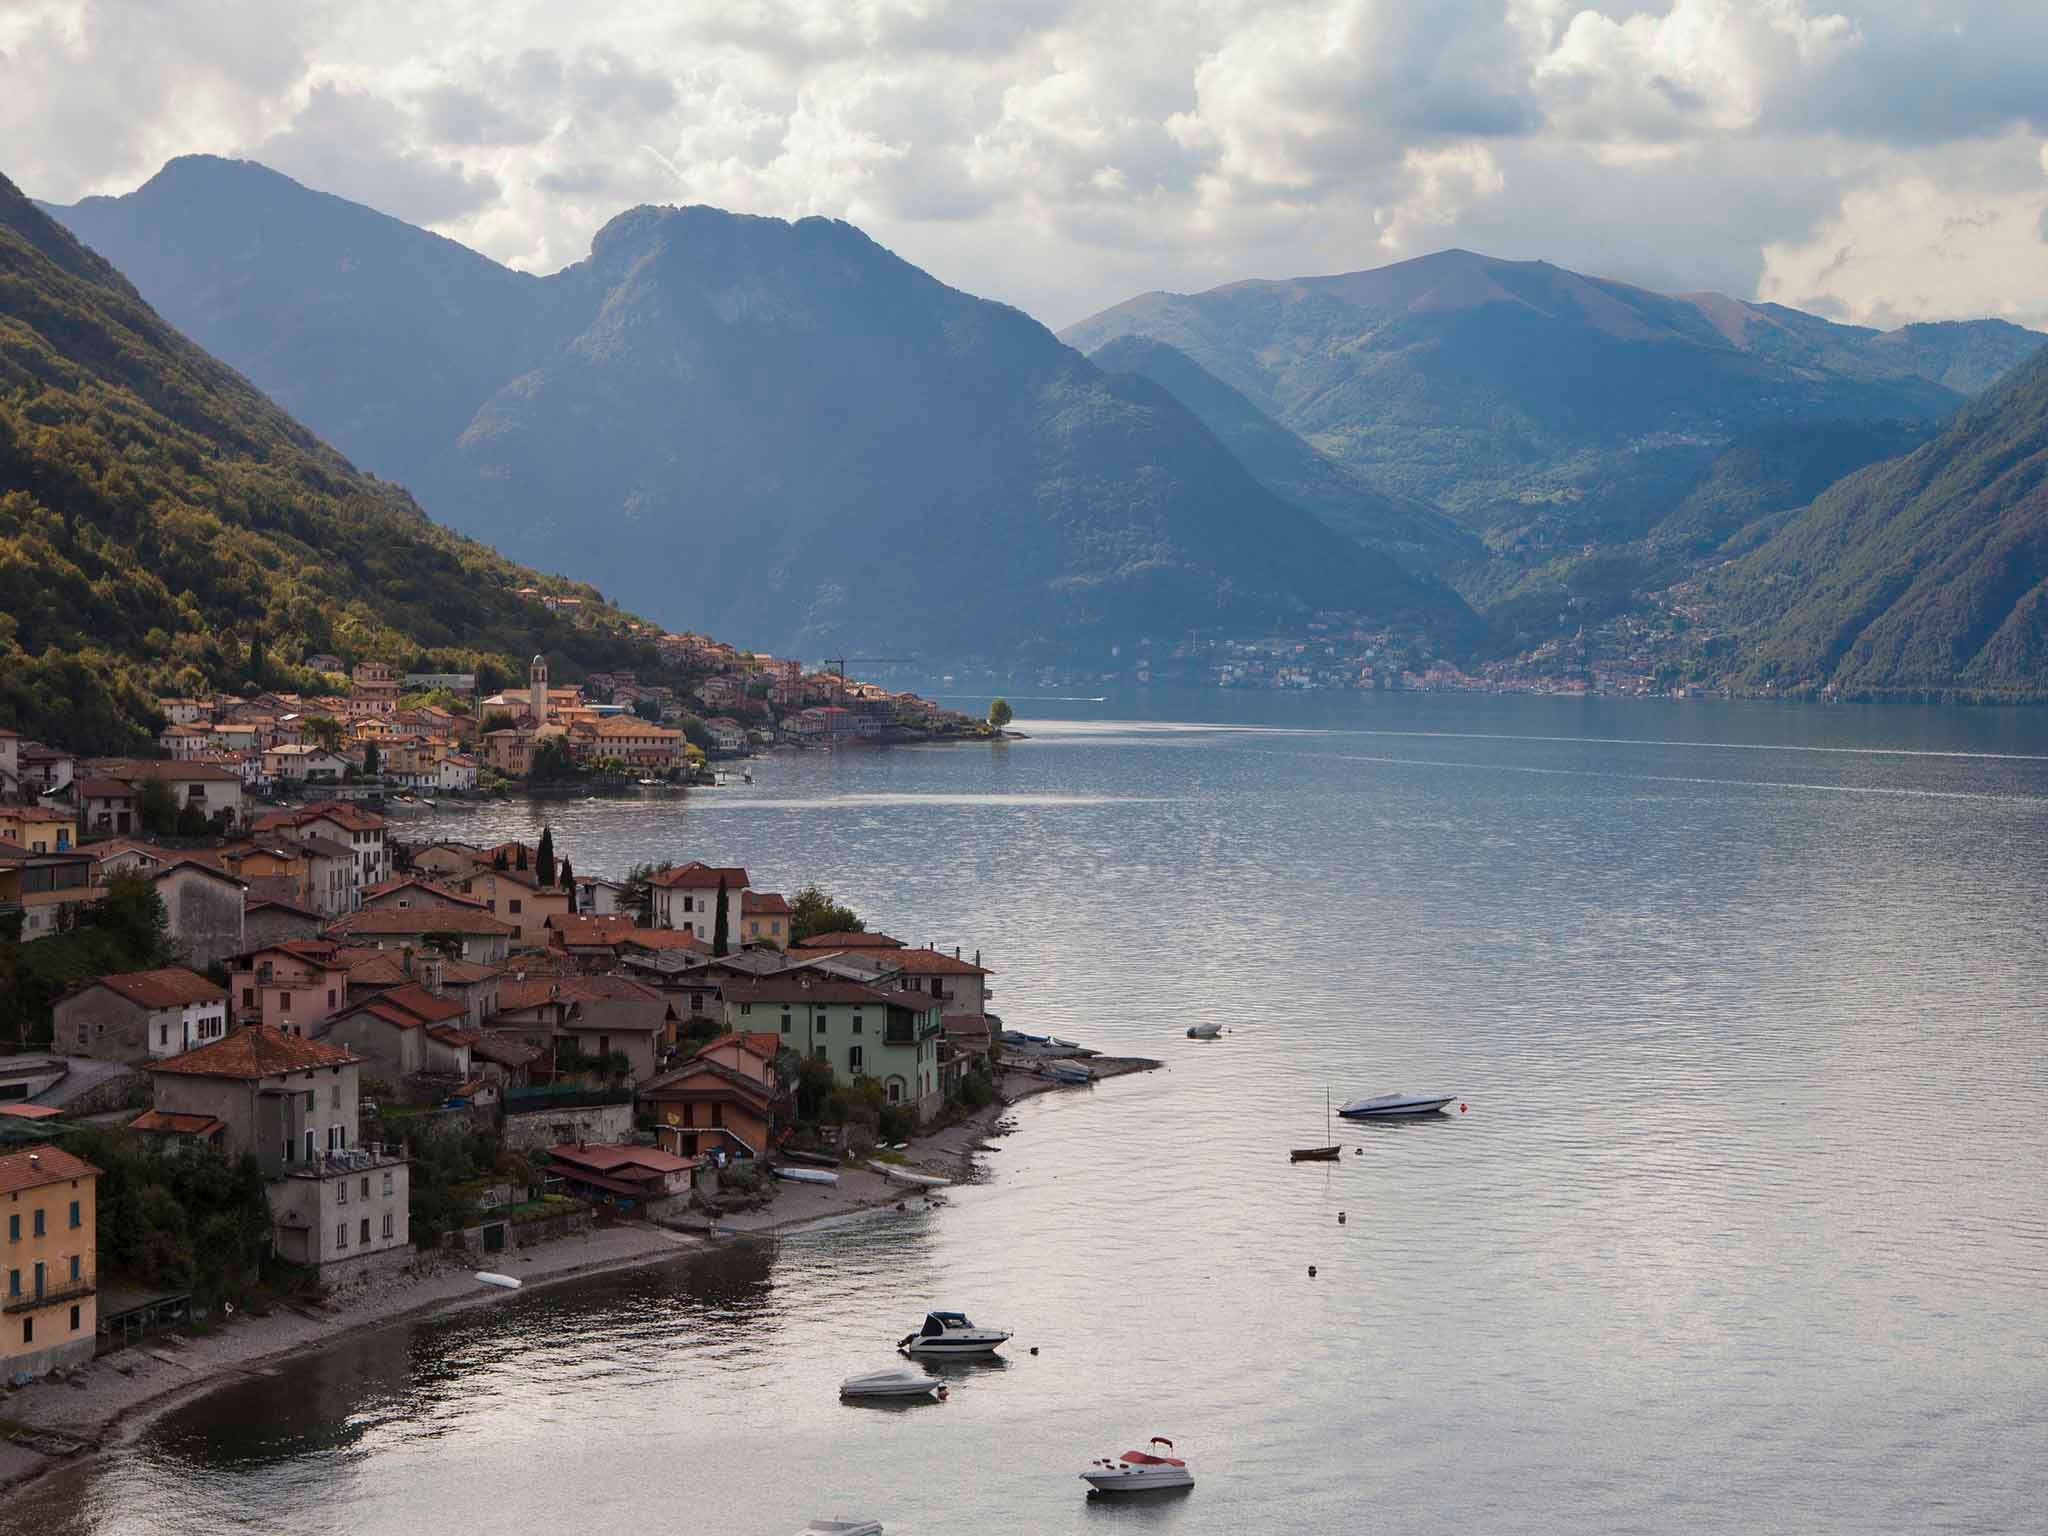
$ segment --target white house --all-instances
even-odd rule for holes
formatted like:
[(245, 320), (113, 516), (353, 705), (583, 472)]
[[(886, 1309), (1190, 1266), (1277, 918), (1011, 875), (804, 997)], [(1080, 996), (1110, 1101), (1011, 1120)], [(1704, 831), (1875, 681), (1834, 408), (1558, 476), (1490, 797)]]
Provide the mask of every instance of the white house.
[(443, 791), (474, 791), (478, 782), (478, 765), (476, 759), (465, 754), (451, 753), (442, 759), (438, 769), (437, 787)]
[(715, 937), (719, 886), (724, 885), (727, 938), (734, 949), (740, 946), (744, 896), (750, 885), (746, 869), (737, 867), (718, 868), (694, 861), (650, 877), (654, 927), (684, 931), (710, 943)]

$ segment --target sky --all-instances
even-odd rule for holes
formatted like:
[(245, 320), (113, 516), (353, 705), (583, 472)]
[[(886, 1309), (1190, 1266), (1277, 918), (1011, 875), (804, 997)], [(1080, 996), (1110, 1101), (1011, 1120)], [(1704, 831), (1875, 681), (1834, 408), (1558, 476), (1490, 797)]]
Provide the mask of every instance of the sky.
[(2007, 0), (1299, 0), (667, 0), (667, 4), (498, 0), (0, 0), (0, 172), (50, 202), (130, 190), (179, 153), (244, 156), (538, 272), (579, 260), (606, 219), (635, 203), (705, 203), (760, 215), (843, 217), (946, 282), (1064, 326), (1137, 292), (1372, 267), (1451, 246), (1561, 265), (1671, 291), (1715, 289), (1869, 324), (1994, 315), (2048, 327), (2048, 5)]

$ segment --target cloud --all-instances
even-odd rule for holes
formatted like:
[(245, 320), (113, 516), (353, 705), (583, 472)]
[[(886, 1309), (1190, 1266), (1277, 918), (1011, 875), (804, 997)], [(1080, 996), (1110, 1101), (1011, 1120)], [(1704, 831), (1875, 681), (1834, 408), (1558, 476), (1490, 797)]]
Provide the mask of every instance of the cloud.
[(679, 7), (634, 0), (566, 7), (535, 0), (316, 0), (281, 8), (233, 0), (16, 0), (0, 6), (0, 134), (14, 178), (56, 200), (136, 185), (174, 152), (244, 153), (535, 270), (579, 260), (604, 221), (637, 201), (705, 201), (756, 214), (844, 216), (945, 280), (1064, 323), (1138, 290), (1362, 267), (1453, 243), (1674, 288), (1717, 287), (1875, 318), (2025, 312), (2048, 287), (2040, 211), (2048, 9), (1991, 0), (1137, 0), (745, 0)]

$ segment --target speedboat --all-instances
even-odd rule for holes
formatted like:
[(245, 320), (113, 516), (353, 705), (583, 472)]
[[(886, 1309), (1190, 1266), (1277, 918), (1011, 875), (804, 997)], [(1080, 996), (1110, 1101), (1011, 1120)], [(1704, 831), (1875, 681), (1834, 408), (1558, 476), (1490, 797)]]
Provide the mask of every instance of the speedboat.
[(840, 1396), (848, 1398), (884, 1398), (895, 1399), (945, 1397), (947, 1388), (941, 1381), (912, 1366), (896, 1366), (848, 1377), (839, 1385)]
[(1222, 1032), (1222, 1025), (1211, 1022), (1190, 1026), (1186, 1032), (1186, 1038), (1198, 1040), (1213, 1040), (1219, 1038)]
[(879, 1522), (863, 1519), (831, 1518), (811, 1520), (796, 1536), (885, 1536), (883, 1527)]
[(1374, 1097), (1355, 1100), (1341, 1106), (1337, 1112), (1339, 1116), (1349, 1119), (1377, 1119), (1410, 1117), (1436, 1113), (1452, 1102), (1456, 1095), (1390, 1093)]
[(1009, 1331), (976, 1327), (962, 1312), (929, 1312), (921, 1328), (899, 1340), (899, 1350), (912, 1357), (948, 1358), (991, 1354), (1013, 1335)]
[[(1192, 1487), (1194, 1480), (1184, 1460), (1150, 1451), (1127, 1450), (1115, 1459), (1098, 1459), (1079, 1476), (1099, 1493), (1131, 1493)], [(1172, 1441), (1156, 1436), (1149, 1442), (1152, 1447), (1164, 1446), (1170, 1452), (1173, 1448)]]

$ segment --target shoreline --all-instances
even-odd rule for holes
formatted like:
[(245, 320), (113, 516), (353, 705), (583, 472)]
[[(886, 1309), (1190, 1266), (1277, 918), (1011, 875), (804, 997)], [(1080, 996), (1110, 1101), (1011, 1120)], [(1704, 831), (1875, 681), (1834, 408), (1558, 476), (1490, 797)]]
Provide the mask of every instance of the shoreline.
[[(197, 1334), (173, 1331), (94, 1359), (63, 1380), (47, 1378), (0, 1395), (0, 1495), (17, 1495), (51, 1474), (127, 1445), (163, 1415), (239, 1379), (272, 1375), (285, 1363), (358, 1334), (491, 1304), (570, 1281), (643, 1268), (703, 1251), (714, 1243), (775, 1236), (889, 1206), (926, 1209), (944, 1205), (945, 1188), (903, 1185), (865, 1167), (842, 1169), (839, 1186), (782, 1185), (770, 1206), (719, 1218), (682, 1228), (635, 1221), (600, 1227), (492, 1260), (524, 1282), (518, 1292), (479, 1285), (468, 1261), (426, 1254), (402, 1271), (368, 1278), (318, 1307), (283, 1305), (265, 1317), (237, 1316)], [(1016, 1102), (1066, 1086), (1031, 1073), (1005, 1070), (993, 1103), (908, 1145), (901, 1167), (956, 1182), (972, 1181), (990, 1139), (1006, 1132), (1005, 1117)], [(1098, 1058), (1102, 1077), (1154, 1070), (1162, 1063), (1142, 1058)], [(44, 1452), (7, 1437), (8, 1430), (66, 1447)]]

